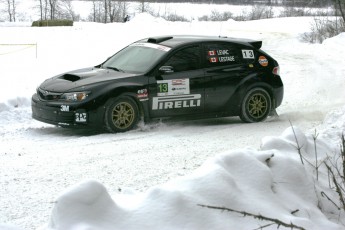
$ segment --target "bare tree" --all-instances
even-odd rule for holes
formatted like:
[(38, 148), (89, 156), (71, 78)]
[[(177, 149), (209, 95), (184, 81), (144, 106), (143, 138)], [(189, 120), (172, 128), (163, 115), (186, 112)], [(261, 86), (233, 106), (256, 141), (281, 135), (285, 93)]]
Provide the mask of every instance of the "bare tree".
[(345, 9), (345, 0), (335, 0), (336, 8), (338, 8), (340, 12), (340, 14), (343, 20), (344, 23), (345, 21), (345, 11), (344, 13)]
[(106, 13), (104, 12), (108, 11), (108, 7), (104, 5), (107, 3), (106, 0), (92, 0), (92, 11), (89, 16), (89, 21), (97, 22), (101, 22), (106, 23), (107, 21), (106, 17)]
[(98, 10), (97, 5), (95, 0), (92, 0), (93, 7), (92, 10), (92, 21), (94, 22), (98, 22), (96, 21), (97, 15)]
[(91, 21), (96, 22), (102, 22), (102, 15), (103, 9), (102, 2), (101, 2), (97, 0), (92, 0), (93, 5), (92, 12), (90, 17), (91, 19)]
[(146, 12), (150, 12), (151, 10), (149, 4), (149, 3), (144, 0), (140, 0), (140, 3), (137, 10), (142, 13)]
[[(104, 19), (104, 23), (108, 23), (107, 22), (108, 8), (107, 0), (105, 0), (104, 1), (104, 15), (105, 15)], [(108, 0), (109, 2), (111, 0)]]
[(72, 0), (60, 0), (60, 3), (58, 9), (59, 18), (70, 19), (74, 21), (80, 20), (79, 19), (79, 15), (76, 14), (73, 7), (72, 2)]
[(59, 0), (49, 0), (50, 14), (50, 18), (51, 20), (55, 19), (57, 9), (58, 3), (57, 5), (58, 1)]
[(48, 3), (47, 1), (49, 0), (39, 0), (40, 4), (40, 12), (41, 20), (46, 20), (48, 15)]
[(92, 0), (92, 11), (89, 16), (88, 18), (90, 21), (97, 22), (101, 22), (105, 23), (112, 22), (122, 22), (124, 17), (126, 16), (128, 10), (129, 4), (126, 0), (114, 1), (116, 0)]
[(2, 0), (4, 1), (0, 1), (5, 4), (6, 10), (3, 11), (6, 12), (8, 14), (8, 18), (10, 22), (15, 22), (16, 20), (16, 4), (15, 0)]
[(121, 8), (122, 15), (122, 19), (124, 19), (126, 16), (128, 11), (129, 5), (130, 4), (126, 1), (122, 1)]
[(110, 22), (118, 22), (123, 21), (123, 19), (125, 15), (127, 12), (128, 5), (126, 1), (120, 1), (108, 0), (107, 3), (108, 4), (107, 9), (108, 14), (106, 15), (109, 19)]

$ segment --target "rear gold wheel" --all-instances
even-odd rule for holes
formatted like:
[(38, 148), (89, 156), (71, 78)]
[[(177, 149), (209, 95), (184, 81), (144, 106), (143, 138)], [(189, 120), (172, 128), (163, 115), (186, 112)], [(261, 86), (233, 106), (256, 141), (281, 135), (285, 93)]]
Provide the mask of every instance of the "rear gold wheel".
[(271, 102), (271, 98), (268, 92), (265, 90), (261, 88), (254, 88), (248, 92), (244, 98), (242, 103), (241, 110), (240, 118), (245, 122), (259, 122), (265, 120), (268, 116), (270, 112), (272, 104)]

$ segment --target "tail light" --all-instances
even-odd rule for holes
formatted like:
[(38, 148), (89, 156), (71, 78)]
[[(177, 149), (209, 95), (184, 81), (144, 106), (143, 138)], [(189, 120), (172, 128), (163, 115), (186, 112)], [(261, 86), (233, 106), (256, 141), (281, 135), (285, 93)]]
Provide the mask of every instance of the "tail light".
[(272, 73), (276, 75), (280, 75), (280, 68), (281, 67), (277, 66), (275, 68), (274, 66)]

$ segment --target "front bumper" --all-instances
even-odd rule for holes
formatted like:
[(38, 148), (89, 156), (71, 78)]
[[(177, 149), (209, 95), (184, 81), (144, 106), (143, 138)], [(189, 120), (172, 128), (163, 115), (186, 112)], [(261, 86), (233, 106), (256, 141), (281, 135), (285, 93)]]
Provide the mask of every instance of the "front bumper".
[(74, 104), (64, 104), (60, 102), (52, 101), (43, 101), (38, 98), (37, 94), (33, 94), (31, 102), (32, 114), (32, 118), (39, 121), (46, 123), (64, 127), (86, 127), (90, 126), (102, 128), (103, 114), (103, 108), (98, 109), (89, 111), (86, 107), (82, 108)]

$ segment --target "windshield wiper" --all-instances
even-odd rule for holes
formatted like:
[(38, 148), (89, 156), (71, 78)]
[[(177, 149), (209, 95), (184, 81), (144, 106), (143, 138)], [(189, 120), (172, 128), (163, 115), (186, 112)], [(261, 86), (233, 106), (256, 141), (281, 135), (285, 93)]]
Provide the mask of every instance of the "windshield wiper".
[(114, 67), (107, 66), (106, 69), (110, 69), (120, 72), (126, 72), (118, 68)]

